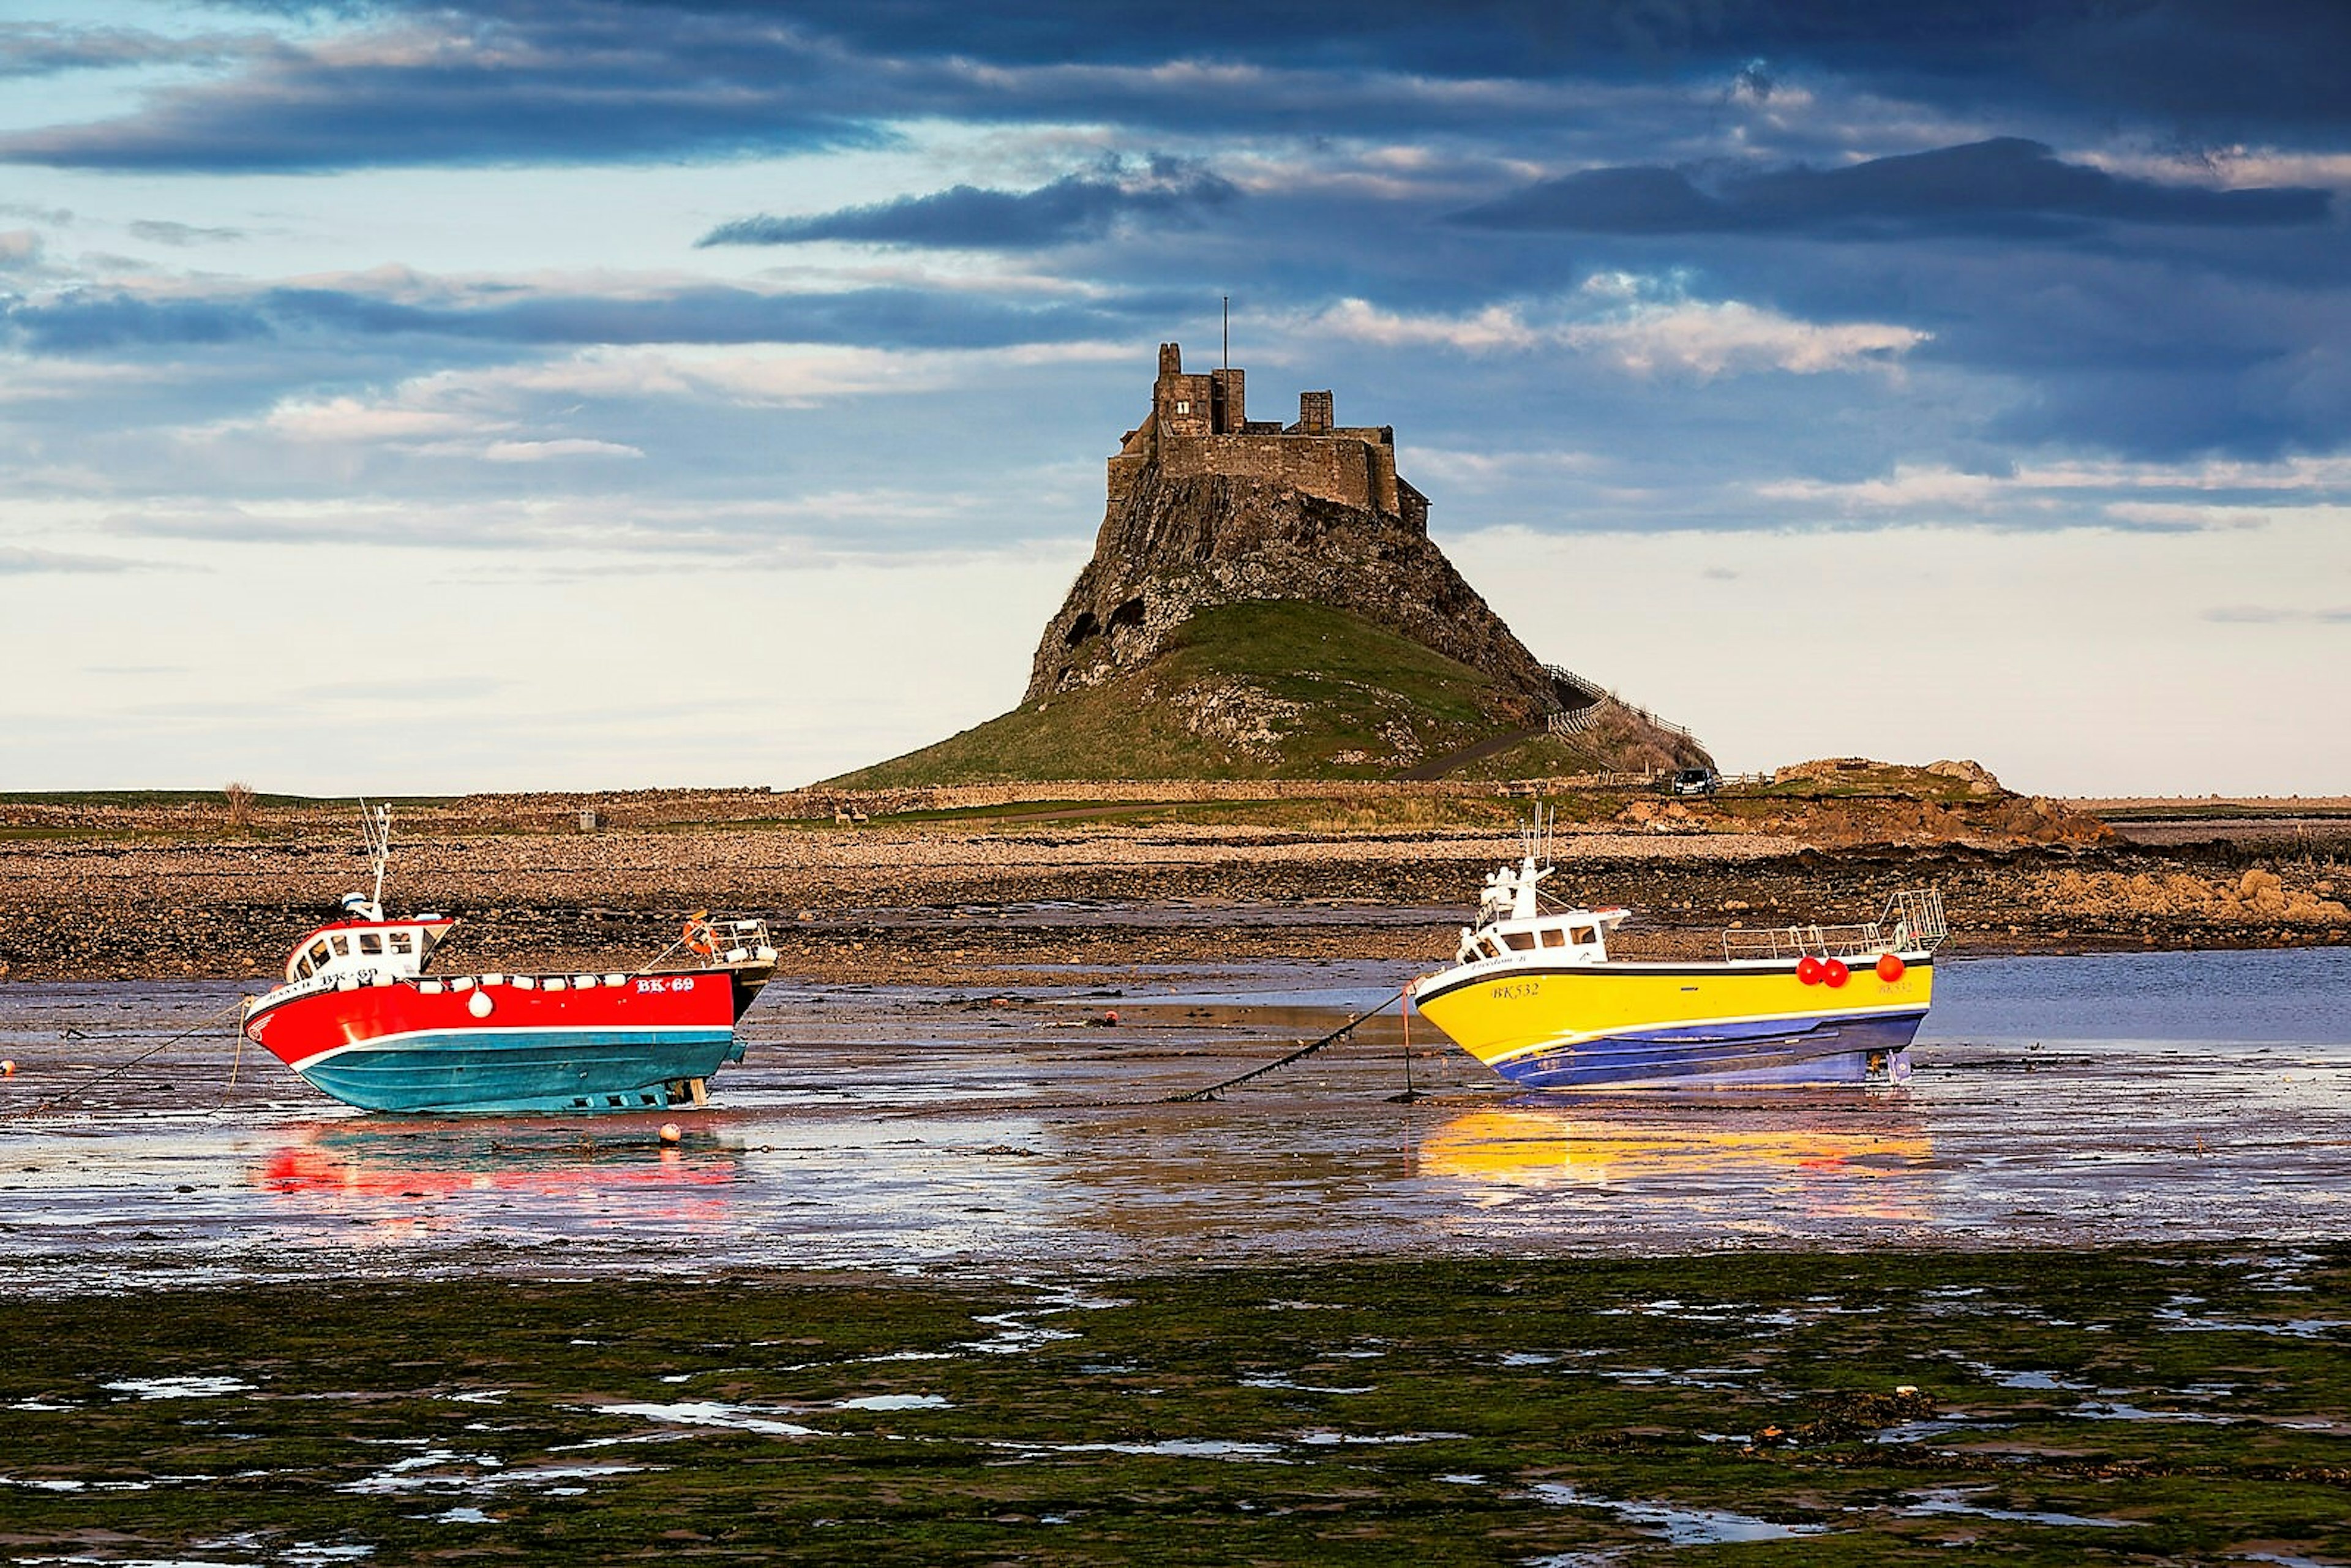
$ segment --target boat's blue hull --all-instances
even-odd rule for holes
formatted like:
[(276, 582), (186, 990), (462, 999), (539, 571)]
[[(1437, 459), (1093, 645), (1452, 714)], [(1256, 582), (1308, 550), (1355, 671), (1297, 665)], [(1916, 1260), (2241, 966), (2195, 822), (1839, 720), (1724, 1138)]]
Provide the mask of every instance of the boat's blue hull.
[(1500, 1074), (1526, 1087), (1549, 1090), (1702, 1080), (1708, 1083), (1862, 1082), (1874, 1075), (1907, 1076), (1907, 1051), (1926, 1016), (1923, 1009), (1917, 1012), (1800, 1020), (1775, 1019), (1664, 1028), (1601, 1036), (1516, 1056), (1493, 1064)]
[(625, 1029), (497, 1030), (473, 1028), (401, 1036), (381, 1045), (360, 1044), (335, 1051), (298, 1069), (308, 1082), (338, 1100), (371, 1111), (402, 1113), (580, 1113), (655, 1108), (670, 1103), (669, 1084), (710, 1077), (723, 1064), (743, 1059), (732, 1029)]

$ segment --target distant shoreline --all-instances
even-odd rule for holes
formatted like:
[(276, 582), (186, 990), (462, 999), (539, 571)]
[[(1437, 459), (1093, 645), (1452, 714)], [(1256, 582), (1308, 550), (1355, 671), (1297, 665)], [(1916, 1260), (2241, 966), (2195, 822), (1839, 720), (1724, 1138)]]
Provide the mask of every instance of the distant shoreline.
[[(1520, 852), (1514, 827), (1531, 802), (1494, 792), (1327, 785), (1322, 797), (1130, 804), (1124, 812), (1066, 796), (866, 823), (778, 820), (778, 798), (753, 791), (676, 791), (633, 797), (470, 797), (398, 811), (391, 902), (460, 916), (446, 969), (611, 968), (652, 956), (696, 907), (759, 914), (772, 921), (787, 977), (996, 988), (1056, 982), (1205, 953), (1427, 962), (1446, 955), (1486, 871)], [(2009, 797), (1936, 802), (1864, 791), (1675, 802), (1644, 792), (1559, 798), (1562, 884), (1586, 900), (1631, 905), (1628, 951), (1705, 952), (1726, 926), (1872, 919), (1894, 887), (1934, 883), (1951, 904), (1955, 954), (2335, 945), (2351, 939), (2351, 820), (2218, 816), (2106, 825), (2059, 805)], [(262, 807), (245, 829), (230, 828), (214, 801), (27, 806), (19, 795), (0, 805), (0, 956), (8, 980), (268, 977), (294, 941), (362, 882), (350, 809), (339, 801)], [(1312, 921), (1225, 915), (1314, 904)], [(583, 809), (613, 824), (581, 831)]]

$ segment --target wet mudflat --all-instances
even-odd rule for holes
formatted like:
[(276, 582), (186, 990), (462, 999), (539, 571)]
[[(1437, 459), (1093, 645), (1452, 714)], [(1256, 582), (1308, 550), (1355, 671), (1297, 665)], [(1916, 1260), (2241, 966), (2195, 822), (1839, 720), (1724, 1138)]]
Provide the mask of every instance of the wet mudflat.
[[(2351, 1212), (2351, 1032), (2336, 1000), (2351, 988), (2351, 953), (2320, 950), (1990, 960), (1949, 965), (1907, 1087), (1526, 1096), (1415, 1024), (1407, 1103), (1405, 1024), (1392, 1011), (1319, 1056), (1207, 1103), (1153, 1103), (1270, 1059), (1378, 1000), (1395, 977), (1384, 965), (1156, 967), (1086, 991), (1032, 988), (1011, 997), (898, 988), (771, 988), (746, 1023), (750, 1051), (673, 1148), (654, 1137), (661, 1117), (403, 1119), (362, 1115), (327, 1101), (217, 1027), (34, 1118), (0, 1119), (0, 1260), (16, 1291), (337, 1273), (932, 1265), (1141, 1267), (1320, 1256), (1704, 1251), (1729, 1246), (2059, 1245), (2250, 1238), (2316, 1242), (2344, 1235)], [(21, 1063), (0, 1104), (21, 1111), (69, 1090), (235, 998), (229, 987), (143, 982), (0, 988), (0, 1052)]]
[(0, 1335), (37, 1353), (0, 1354), (0, 1560), (256, 1563), (501, 1555), (565, 1562), (656, 1554), (1053, 1561), (1886, 1562), (1974, 1547), (2032, 1562), (2351, 1561), (2351, 1257), (2342, 1244), (2351, 1139), (2350, 955), (2327, 950), (1954, 962), (1905, 1088), (1522, 1096), (1414, 1024), (1409, 1053), (1393, 1013), (1308, 1062), (1204, 1104), (1154, 1103), (1270, 1059), (1376, 1000), (1401, 977), (1379, 964), (1138, 966), (1109, 985), (980, 991), (776, 986), (747, 1021), (750, 1054), (668, 1148), (658, 1118), (399, 1120), (347, 1113), (214, 1030), (92, 1088), (77, 1088), (235, 998), (219, 984), (89, 984), (0, 987), (0, 1111), (73, 1093), (46, 1115), (0, 1120)]

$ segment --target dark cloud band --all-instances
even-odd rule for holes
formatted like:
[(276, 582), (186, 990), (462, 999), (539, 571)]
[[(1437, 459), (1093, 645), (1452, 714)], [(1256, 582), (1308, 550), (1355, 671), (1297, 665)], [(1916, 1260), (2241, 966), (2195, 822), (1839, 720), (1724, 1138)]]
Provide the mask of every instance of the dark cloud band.
[(1705, 185), (1684, 171), (1652, 167), (1602, 168), (1552, 180), (1458, 214), (1457, 221), (1473, 227), (1632, 235), (1797, 232), (1863, 237), (1928, 231), (2022, 235), (2070, 232), (2098, 223), (2265, 227), (2325, 222), (2332, 200), (2325, 190), (2294, 187), (2219, 190), (2135, 179), (2058, 159), (2048, 146), (2022, 139), (2005, 138), (1824, 170), (1805, 169), (1719, 175)]
[(158, 348), (186, 349), (319, 336), (434, 338), (519, 345), (821, 343), (897, 349), (960, 349), (1071, 341), (1128, 333), (1135, 321), (1165, 310), (1168, 301), (1135, 298), (1110, 304), (1018, 306), (943, 291), (891, 288), (781, 295), (710, 285), (634, 298), (554, 294), (421, 304), (343, 289), (280, 287), (234, 299), (152, 298), (123, 291), (0, 306), (0, 333), (28, 352), (77, 355)]
[(1120, 219), (1184, 221), (1238, 194), (1231, 184), (1206, 170), (1161, 162), (1140, 180), (1072, 174), (1034, 190), (1018, 192), (959, 185), (944, 192), (801, 217), (781, 218), (764, 215), (730, 222), (704, 235), (698, 245), (780, 245), (831, 240), (907, 246), (1029, 250), (1101, 237)]
[(0, 161), (104, 169), (293, 170), (731, 155), (871, 143), (919, 119), (1102, 124), (1144, 131), (1395, 137), (1437, 131), (1496, 144), (1522, 141), (1562, 113), (1555, 89), (1663, 81), (1769, 96), (1788, 74), (1865, 82), (1877, 93), (1972, 117), (2102, 129), (2139, 119), (2188, 143), (2323, 144), (2351, 122), (2339, 62), (2351, 56), (2351, 6), (2318, 0), (1467, 0), (1437, 9), (1416, 0), (1366, 0), (1343, 15), (1299, 0), (1227, 0), (1173, 8), (1128, 0), (1001, 7), (919, 0), (384, 0), (364, 7), (331, 50), (283, 40), (230, 59), (225, 44), (54, 27), (0, 34), (0, 70), (38, 73), (180, 56), (228, 61), (228, 74), (157, 92), (137, 112), (93, 123), (35, 128), (0, 138)]

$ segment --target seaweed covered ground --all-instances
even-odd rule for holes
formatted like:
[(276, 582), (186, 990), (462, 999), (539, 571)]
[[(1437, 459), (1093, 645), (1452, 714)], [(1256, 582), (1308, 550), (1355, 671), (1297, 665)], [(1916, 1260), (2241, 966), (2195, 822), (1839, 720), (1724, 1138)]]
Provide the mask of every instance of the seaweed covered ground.
[(2351, 1250), (2252, 1248), (2091, 1251), (1748, 1254), (1692, 1259), (1321, 1262), (1140, 1277), (766, 1274), (703, 1281), (346, 1282), (11, 1299), (0, 1307), (0, 1559), (193, 1563), (821, 1559), (826, 1561), (1864, 1563), (1968, 1560), (2059, 1563), (2351, 1561)]

